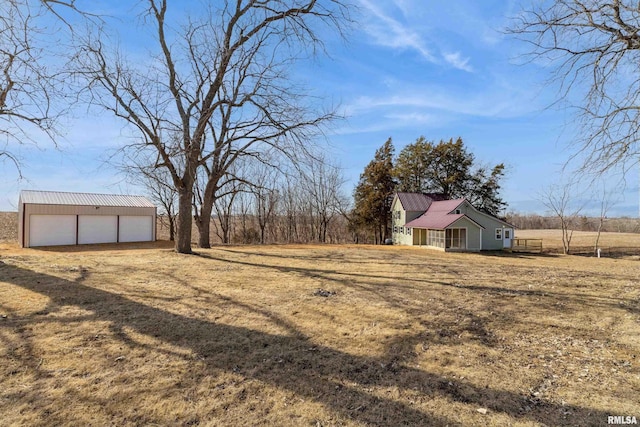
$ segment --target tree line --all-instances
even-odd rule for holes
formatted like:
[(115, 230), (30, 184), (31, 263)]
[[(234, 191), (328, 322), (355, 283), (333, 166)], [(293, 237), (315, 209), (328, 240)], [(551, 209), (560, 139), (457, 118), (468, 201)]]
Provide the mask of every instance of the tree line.
[[(288, 243), (345, 243), (359, 240), (349, 228), (347, 219), (351, 201), (344, 191), (345, 180), (340, 169), (322, 157), (314, 157), (288, 171), (282, 166), (274, 167), (258, 162), (240, 162), (234, 166), (233, 175), (222, 177), (225, 183), (218, 191), (210, 214), (206, 218), (202, 212), (203, 191), (201, 181), (196, 182), (193, 203), (193, 214), (196, 218), (196, 226), (206, 221), (209, 228), (197, 230), (199, 236), (207, 232), (210, 244), (211, 239), (224, 244), (234, 243), (249, 244)], [(177, 193), (165, 176), (158, 176), (156, 169), (138, 167), (128, 170), (132, 177), (144, 183), (148, 195), (160, 209), (161, 225), (166, 231), (166, 236), (172, 240), (177, 233)]]
[[(617, 218), (603, 218), (595, 216), (581, 215), (577, 215), (571, 218), (571, 228), (579, 231), (598, 232), (596, 231), (608, 232), (631, 233), (640, 233), (640, 224), (636, 218), (625, 217)], [(506, 216), (507, 221), (512, 224), (518, 229), (536, 230), (553, 229), (562, 229), (562, 221), (556, 216), (548, 216), (544, 215), (509, 212)]]

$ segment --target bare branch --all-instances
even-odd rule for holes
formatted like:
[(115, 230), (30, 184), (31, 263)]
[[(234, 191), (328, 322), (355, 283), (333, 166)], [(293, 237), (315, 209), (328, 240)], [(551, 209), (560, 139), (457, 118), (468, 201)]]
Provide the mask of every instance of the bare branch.
[(561, 99), (570, 100), (576, 95), (582, 98), (577, 108), (579, 117), (578, 128), (583, 131), (574, 144), (575, 152), (571, 160), (581, 157), (582, 171), (600, 174), (619, 166), (624, 170), (640, 161), (640, 141), (638, 133), (640, 126), (640, 11), (636, 0), (555, 0), (545, 5), (524, 11), (506, 32), (516, 35), (531, 45), (531, 60), (539, 59), (555, 65), (551, 80), (558, 84)]
[(264, 159), (264, 153), (275, 151), (294, 157), (294, 152), (305, 153), (312, 138), (322, 133), (322, 127), (337, 116), (332, 112), (321, 112), (309, 99), (306, 90), (291, 83), (287, 70), (294, 62), (304, 58), (303, 52), (323, 46), (319, 31), (322, 26), (342, 31), (349, 17), (347, 4), (339, 0), (274, 0), (254, 1), (228, 0), (210, 5), (195, 16), (187, 17), (185, 26), (166, 21), (175, 14), (169, 8), (181, 6), (168, 0), (144, 0), (143, 23), (152, 27), (155, 45), (150, 64), (138, 64), (127, 61), (124, 54), (103, 44), (109, 39), (105, 26), (84, 39), (76, 58), (78, 74), (85, 78), (90, 92), (89, 101), (121, 118), (139, 132), (140, 140), (125, 149), (154, 151), (155, 165), (167, 169), (179, 194), (178, 232), (176, 251), (191, 252), (191, 218), (194, 207), (196, 224), (200, 232), (200, 246), (209, 247), (209, 223), (215, 200), (235, 163), (249, 157)]

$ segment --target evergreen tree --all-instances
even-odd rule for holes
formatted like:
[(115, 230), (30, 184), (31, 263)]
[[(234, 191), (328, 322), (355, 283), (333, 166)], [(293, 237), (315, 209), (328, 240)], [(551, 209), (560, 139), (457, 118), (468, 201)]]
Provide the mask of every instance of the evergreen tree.
[(437, 145), (427, 141), (424, 137), (420, 137), (415, 143), (407, 145), (398, 156), (393, 173), (398, 183), (398, 191), (430, 193), (441, 193), (446, 199), (465, 198), (475, 207), (493, 215), (498, 215), (507, 205), (499, 196), (500, 181), (504, 175), (504, 164), (498, 164), (492, 168), (475, 165), (475, 156), (467, 150), (462, 139), (440, 141)]
[(394, 167), (394, 175), (398, 181), (398, 185), (397, 190), (401, 192), (426, 192), (431, 185), (431, 173), (433, 158), (434, 145), (422, 136), (414, 143), (407, 145), (399, 154)]
[(491, 169), (491, 173), (487, 176), (487, 167), (482, 167), (478, 168), (473, 177), (474, 187), (467, 193), (466, 197), (472, 205), (478, 209), (496, 216), (500, 215), (508, 205), (503, 201), (499, 195), (500, 187), (500, 181), (504, 174), (505, 165), (502, 162)]
[(374, 158), (364, 169), (354, 193), (355, 204), (354, 213), (360, 224), (374, 232), (375, 243), (382, 243), (389, 235), (390, 212), (393, 193), (397, 184), (393, 177), (393, 164), (394, 148), (390, 137), (376, 152)]
[(473, 189), (474, 185), (471, 172), (471, 168), (475, 157), (467, 151), (461, 138), (458, 138), (454, 143), (452, 139), (447, 142), (442, 141), (434, 147), (432, 156), (430, 176), (430, 188), (428, 192), (441, 193), (448, 199), (452, 199), (464, 197)]

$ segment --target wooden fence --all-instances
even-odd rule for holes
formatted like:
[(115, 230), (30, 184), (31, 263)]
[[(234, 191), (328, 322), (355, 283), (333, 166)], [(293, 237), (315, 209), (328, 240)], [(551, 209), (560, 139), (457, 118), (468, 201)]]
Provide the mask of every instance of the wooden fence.
[(535, 252), (542, 253), (543, 246), (542, 243), (542, 239), (524, 238), (514, 238), (512, 241), (511, 251), (516, 252)]

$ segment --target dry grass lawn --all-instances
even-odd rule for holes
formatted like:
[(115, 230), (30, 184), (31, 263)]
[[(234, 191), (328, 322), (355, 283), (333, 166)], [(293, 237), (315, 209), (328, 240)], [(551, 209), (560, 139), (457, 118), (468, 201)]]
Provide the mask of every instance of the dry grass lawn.
[(273, 246), (219, 247), (191, 256), (175, 254), (167, 243), (21, 250), (13, 242), (0, 244), (0, 408), (3, 425), (144, 425), (425, 426), (578, 426), (607, 425), (607, 415), (640, 416), (640, 260), (541, 255), (453, 254), (403, 247), (344, 246)]

